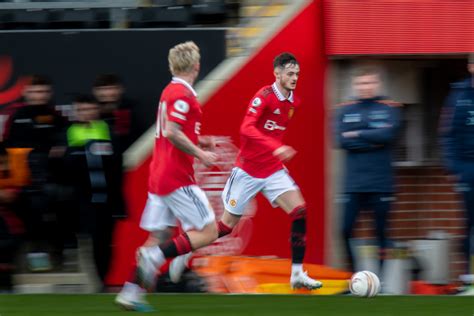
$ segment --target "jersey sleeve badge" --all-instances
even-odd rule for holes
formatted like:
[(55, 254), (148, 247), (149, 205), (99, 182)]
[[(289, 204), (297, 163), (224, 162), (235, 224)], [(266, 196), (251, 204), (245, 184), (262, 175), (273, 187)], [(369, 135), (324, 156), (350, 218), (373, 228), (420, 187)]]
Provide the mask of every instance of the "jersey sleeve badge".
[(257, 107), (261, 105), (262, 104), (262, 100), (258, 97), (257, 97), (253, 99), (252, 104), (253, 107)]

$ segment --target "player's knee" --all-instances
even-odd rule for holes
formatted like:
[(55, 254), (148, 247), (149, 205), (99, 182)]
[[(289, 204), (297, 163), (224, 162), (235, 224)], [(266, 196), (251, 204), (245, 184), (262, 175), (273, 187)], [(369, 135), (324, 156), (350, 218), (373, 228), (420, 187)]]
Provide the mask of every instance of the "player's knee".
[(292, 220), (305, 220), (307, 215), (306, 206), (307, 205), (303, 204), (302, 205), (295, 207), (289, 214)]

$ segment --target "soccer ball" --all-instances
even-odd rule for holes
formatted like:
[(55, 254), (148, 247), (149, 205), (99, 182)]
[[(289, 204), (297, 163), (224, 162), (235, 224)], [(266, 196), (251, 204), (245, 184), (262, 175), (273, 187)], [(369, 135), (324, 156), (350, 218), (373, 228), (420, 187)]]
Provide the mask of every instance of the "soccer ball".
[(381, 288), (380, 281), (376, 274), (369, 271), (361, 271), (354, 274), (351, 278), (349, 286), (350, 287), (350, 291), (353, 295), (361, 297), (374, 297), (379, 293)]

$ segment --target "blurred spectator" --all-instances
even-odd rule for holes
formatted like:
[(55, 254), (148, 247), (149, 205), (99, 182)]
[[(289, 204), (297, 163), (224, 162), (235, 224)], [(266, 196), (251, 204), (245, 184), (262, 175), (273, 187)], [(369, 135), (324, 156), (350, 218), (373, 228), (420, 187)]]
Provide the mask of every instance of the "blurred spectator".
[[(474, 252), (472, 242), (472, 238), (474, 238), (474, 54), (471, 54), (468, 62), (468, 70), (471, 76), (463, 81), (452, 84), (452, 87), (443, 111), (441, 125), (441, 142), (443, 149), (446, 167), (450, 173), (454, 175), (454, 181), (458, 182), (459, 186), (459, 190), (463, 196), (466, 215), (466, 223), (465, 236), (462, 250), (465, 256), (466, 261), (473, 260)], [(470, 261), (472, 266), (474, 261)], [(474, 274), (473, 270), (470, 274)]]
[(121, 153), (116, 151), (113, 146), (110, 128), (106, 121), (100, 119), (100, 111), (99, 106), (91, 96), (78, 96), (74, 103), (74, 108), (76, 120), (67, 130), (66, 168), (70, 171), (68, 178), (69, 184), (74, 187), (74, 199), (71, 204), (71, 209), (75, 209), (76, 219), (70, 222), (71, 228), (82, 236), (92, 238), (93, 256), (99, 278), (104, 281), (109, 267), (112, 250), (112, 236), (115, 220), (124, 216), (124, 206), (121, 189), (122, 168), (121, 163)]
[(385, 228), (393, 197), (394, 178), (392, 164), (392, 148), (395, 142), (400, 123), (400, 111), (397, 104), (379, 95), (381, 83), (378, 71), (374, 69), (366, 68), (359, 70), (352, 79), (353, 88), (357, 95), (357, 99), (342, 105), (337, 116), (336, 129), (336, 138), (341, 148), (346, 151), (344, 186), (344, 204), (343, 235), (350, 268), (354, 272), (354, 256), (350, 246), (350, 242), (357, 216), (362, 209), (369, 209), (374, 211), (376, 234), (380, 251), (381, 265), (387, 242)]
[(44, 271), (52, 268), (48, 252), (53, 244), (57, 247), (58, 241), (56, 215), (50, 203), (50, 188), (52, 171), (50, 167), (55, 165), (50, 163), (50, 153), (57, 144), (63, 122), (59, 114), (55, 112), (52, 102), (52, 84), (49, 78), (39, 75), (33, 75), (30, 82), (24, 89), (22, 102), (16, 106), (16, 110), (10, 118), (7, 124), (6, 139), (6, 147), (28, 150), (28, 167), (30, 175), (30, 182), (21, 192), (20, 205), (21, 215), (25, 224), (27, 237), (30, 248), (27, 256), (29, 267), (32, 271)]
[(131, 102), (124, 97), (124, 88), (121, 80), (116, 74), (101, 74), (95, 79), (93, 90), (94, 95), (100, 106), (100, 117), (107, 122), (111, 129), (114, 144), (116, 149), (122, 152), (127, 148), (130, 143), (131, 113)]
[(0, 146), (0, 292), (5, 291), (10, 291), (12, 287), (12, 274), (14, 271), (14, 262), (20, 242), (20, 238), (23, 232), (23, 225), (14, 212), (14, 204), (17, 198), (18, 188), (14, 185), (17, 184), (15, 173), (17, 170), (10, 165), (11, 159), (2, 143)]

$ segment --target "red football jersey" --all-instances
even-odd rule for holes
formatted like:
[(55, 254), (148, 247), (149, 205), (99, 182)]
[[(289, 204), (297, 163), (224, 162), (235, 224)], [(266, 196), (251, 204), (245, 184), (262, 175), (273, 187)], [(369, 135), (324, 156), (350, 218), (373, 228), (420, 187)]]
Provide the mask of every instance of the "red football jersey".
[(289, 122), (292, 117), (299, 102), (291, 91), (289, 98), (285, 98), (274, 83), (272, 86), (266, 86), (259, 90), (250, 103), (242, 124), (240, 129), (241, 141), (241, 146), (239, 154), (237, 158), (236, 165), (254, 177), (265, 178), (284, 167), (283, 163), (277, 158), (273, 156), (273, 151), (283, 145), (282, 139)]
[(171, 121), (180, 124), (183, 132), (193, 143), (197, 144), (200, 131), (202, 112), (194, 90), (188, 83), (179, 78), (174, 78), (169, 85), (163, 90), (158, 108), (156, 125), (155, 146), (152, 161), (150, 167), (149, 192), (159, 195), (166, 195), (181, 187), (195, 184), (194, 171), (193, 167), (194, 157), (182, 151), (174, 146), (166, 137), (166, 124)]

